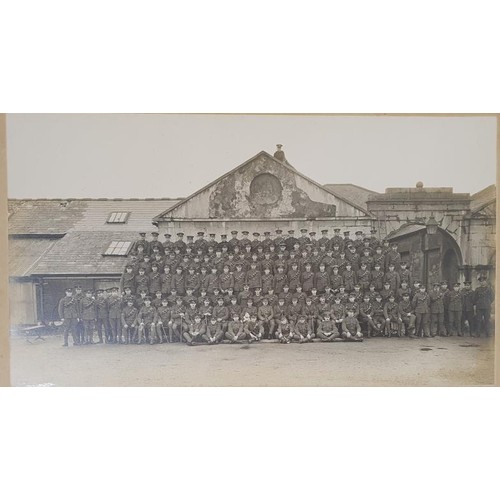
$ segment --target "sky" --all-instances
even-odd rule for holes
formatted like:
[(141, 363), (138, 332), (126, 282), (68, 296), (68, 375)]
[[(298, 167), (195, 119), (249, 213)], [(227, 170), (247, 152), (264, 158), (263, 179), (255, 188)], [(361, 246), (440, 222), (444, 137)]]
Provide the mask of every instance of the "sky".
[(272, 154), (280, 142), (289, 162), (298, 170), (321, 184), (352, 183), (382, 193), (386, 187), (414, 187), (419, 180), (426, 186), (450, 186), (457, 192), (476, 192), (495, 182), (496, 150), (496, 117), (412, 117), (356, 116), (244, 115), (93, 114), (12, 114), (7, 116), (8, 193), (10, 198), (46, 198), (185, 197), (264, 150)]

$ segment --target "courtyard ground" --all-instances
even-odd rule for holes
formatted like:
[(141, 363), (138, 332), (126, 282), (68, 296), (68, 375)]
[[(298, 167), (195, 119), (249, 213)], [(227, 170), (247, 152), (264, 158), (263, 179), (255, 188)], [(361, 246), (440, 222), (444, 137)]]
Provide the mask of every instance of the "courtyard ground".
[(281, 345), (273, 342), (251, 344), (188, 347), (184, 344), (142, 345), (110, 345), (104, 344), (63, 348), (61, 335), (47, 335), (44, 340), (26, 340), (23, 336), (13, 335), (11, 339), (11, 385), (16, 386), (476, 386), (485, 386), (494, 384), (494, 339), (464, 337), (411, 339), (405, 338), (377, 338), (358, 343), (322, 343)]

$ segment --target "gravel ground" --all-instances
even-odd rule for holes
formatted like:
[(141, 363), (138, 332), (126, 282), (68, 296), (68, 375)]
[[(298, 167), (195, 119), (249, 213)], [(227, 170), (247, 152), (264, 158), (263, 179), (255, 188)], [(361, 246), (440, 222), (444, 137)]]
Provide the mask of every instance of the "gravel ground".
[(494, 384), (494, 339), (462, 337), (420, 339), (378, 338), (366, 340), (361, 343), (322, 343), (281, 345), (271, 342), (252, 344), (189, 347), (184, 344), (144, 345), (97, 345), (63, 348), (61, 335), (46, 336), (45, 341), (35, 340), (28, 343), (24, 337), (13, 335), (11, 339), (11, 385), (16, 386), (478, 386), (485, 386)]

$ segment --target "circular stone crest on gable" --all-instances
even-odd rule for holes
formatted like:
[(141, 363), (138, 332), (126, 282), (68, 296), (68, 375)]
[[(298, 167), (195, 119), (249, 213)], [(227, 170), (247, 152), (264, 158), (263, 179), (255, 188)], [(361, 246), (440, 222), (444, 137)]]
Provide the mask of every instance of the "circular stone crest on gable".
[(263, 173), (256, 176), (252, 181), (250, 185), (250, 200), (254, 203), (260, 205), (273, 204), (280, 200), (283, 189), (281, 183), (277, 177), (268, 173)]

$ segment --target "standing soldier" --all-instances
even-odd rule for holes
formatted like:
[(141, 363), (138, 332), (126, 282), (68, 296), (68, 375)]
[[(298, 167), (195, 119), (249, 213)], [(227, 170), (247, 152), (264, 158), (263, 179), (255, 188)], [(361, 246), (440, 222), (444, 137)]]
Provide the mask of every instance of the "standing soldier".
[(248, 239), (249, 233), (249, 231), (247, 230), (243, 230), (245, 231), (242, 231), (243, 238), (241, 238), (240, 243), (241, 244), (239, 244), (241, 248), (246, 248), (247, 245), (250, 245), (251, 248), (251, 242), (249, 238)]
[(240, 245), (240, 241), (237, 237), (238, 231), (234, 230), (232, 230), (231, 233), (232, 237), (229, 241), (229, 248), (234, 251), (234, 247)]
[(142, 245), (143, 249), (144, 254), (149, 254), (150, 252), (149, 242), (146, 239), (146, 233), (144, 232), (140, 232), (139, 234), (140, 238), (134, 242), (132, 249), (133, 251), (138, 252), (138, 247)]
[(359, 256), (361, 250), (363, 246), (363, 232), (359, 230), (355, 232), (355, 239), (353, 242), (353, 246), (356, 252)]
[(441, 284), (441, 290), (443, 294), (444, 316), (444, 323), (446, 332), (449, 333), (449, 324), (448, 319), (449, 315), (448, 311), (449, 303), (449, 299), (450, 291), (448, 287), (448, 283), (446, 281), (442, 281)]
[(165, 296), (161, 301), (161, 305), (157, 309), (157, 316), (156, 329), (158, 338), (160, 339), (160, 343), (172, 340), (172, 334), (170, 330), (171, 324), (171, 309), (168, 304), (168, 300)]
[(444, 316), (444, 302), (443, 300), (444, 294), (440, 287), (440, 283), (433, 283), (433, 290), (429, 293), (430, 303), (430, 332), (432, 336), (440, 335), (441, 336), (446, 336), (447, 334), (445, 327)]
[(491, 305), (494, 300), (494, 296), (493, 291), (487, 283), (487, 278), (483, 274), (479, 278), (479, 285), (475, 292), (474, 302), (476, 307), (477, 329), (477, 335), (480, 336), (482, 330), (487, 338), (490, 336), (490, 325)]
[(340, 236), (340, 228), (334, 228), (334, 236), (331, 238), (330, 243), (330, 247), (334, 248), (337, 244), (340, 252), (343, 248), (344, 239)]
[(164, 247), (162, 243), (158, 240), (159, 234), (158, 232), (152, 232), (151, 235), (152, 235), (152, 239), (149, 243), (149, 253), (151, 256), (154, 252), (155, 247), (159, 253), (162, 254), (164, 253)]
[(301, 247), (305, 246), (305, 244), (310, 243), (311, 240), (310, 239), (307, 235), (307, 229), (303, 228), (300, 231), (301, 234), (297, 240)]
[(262, 286), (261, 272), (257, 268), (257, 263), (253, 261), (250, 264), (250, 268), (247, 272), (246, 281), (252, 291), (253, 291), (257, 288), (261, 288)]
[(96, 313), (95, 298), (91, 295), (93, 294), (92, 290), (85, 290), (85, 296), (82, 300), (80, 305), (81, 307), (81, 318), (83, 323), (84, 333), (84, 344), (93, 344), (94, 327), (96, 318)]
[(76, 305), (77, 315), (76, 334), (80, 344), (84, 344), (85, 342), (84, 328), (82, 318), (82, 312), (81, 303), (85, 295), (82, 292), (82, 288), (80, 285), (76, 285), (73, 297)]
[(174, 244), (171, 240), (171, 234), (167, 233), (164, 234), (165, 240), (162, 245), (163, 247), (163, 253), (166, 255), (174, 251)]
[(184, 305), (182, 297), (177, 297), (175, 305), (171, 309), (171, 325), (172, 333), (175, 334), (176, 339), (180, 342), (182, 342), (183, 334), (185, 330), (185, 324), (184, 319), (186, 312), (186, 306)]
[(386, 257), (381, 246), (379, 245), (375, 248), (375, 252), (373, 256), (372, 255), (373, 261), (373, 265), (375, 269), (377, 265), (378, 265), (380, 269), (384, 272), (385, 272), (385, 261)]
[(111, 341), (110, 328), (108, 321), (109, 314), (108, 311), (108, 304), (106, 299), (104, 296), (104, 291), (100, 289), (96, 291), (97, 295), (95, 304), (96, 310), (96, 324), (98, 336), (99, 339), (98, 343), (103, 343), (103, 329), (106, 341), (107, 342)]
[(388, 270), (385, 274), (384, 278), (385, 282), (386, 282), (390, 283), (390, 287), (391, 291), (395, 294), (400, 287), (400, 278), (399, 274), (395, 271), (395, 267), (394, 263), (390, 262), (388, 266)]
[(471, 288), (471, 281), (464, 281), (464, 287), (462, 291), (462, 325), (462, 332), (465, 325), (468, 327), (469, 334), (472, 338), (475, 334), (475, 328), (474, 305), (474, 292)]
[(180, 254), (184, 254), (186, 250), (187, 246), (183, 238), (184, 238), (184, 234), (183, 232), (179, 232), (178, 234), (177, 232), (177, 239), (174, 243), (173, 245), (174, 249), (178, 249), (180, 253)]
[(356, 279), (361, 288), (361, 292), (364, 293), (368, 291), (371, 280), (371, 274), (367, 267), (366, 263), (362, 261), (361, 265), (361, 269), (357, 272), (357, 277)]
[(413, 287), (413, 279), (411, 274), (411, 270), (407, 269), (407, 264), (405, 261), (401, 261), (400, 265), (400, 269), (399, 272), (400, 282), (406, 281), (411, 289), (412, 285)]
[(350, 231), (344, 231), (343, 234), (344, 235), (343, 239), (343, 243), (341, 248), (345, 251), (346, 251), (349, 245), (352, 244), (352, 240), (350, 238)]
[(135, 328), (137, 320), (138, 312), (137, 308), (134, 305), (134, 301), (132, 298), (128, 298), (126, 307), (122, 311), (121, 318), (122, 326), (122, 330), (124, 338), (124, 343), (128, 344), (133, 342), (135, 335)]
[(295, 238), (295, 233), (293, 229), (288, 230), (288, 232), (289, 236), (285, 239), (286, 247), (289, 253), (294, 247), (295, 243), (298, 243), (298, 241), (296, 237)]
[(327, 235), (328, 235), (328, 229), (325, 229), (321, 230), (321, 232), (322, 237), (317, 240), (317, 245), (316, 247), (318, 248), (323, 245), (327, 248), (330, 244), (330, 240)]
[(380, 245), (380, 240), (377, 238), (376, 233), (377, 235), (377, 230), (373, 228), (370, 231), (371, 234), (370, 239), (370, 246), (373, 250), (378, 246)]
[(356, 277), (355, 272), (350, 268), (352, 267), (350, 262), (348, 261), (346, 264), (346, 268), (344, 272), (343, 273), (342, 277), (345, 289), (347, 292), (351, 292), (353, 289), (356, 282)]
[(267, 295), (270, 289), (273, 289), (274, 283), (274, 277), (271, 273), (271, 269), (266, 267), (262, 276), (262, 289), (263, 295)]
[(111, 295), (107, 300), (109, 324), (110, 322), (111, 338), (110, 343), (116, 343), (120, 340), (121, 336), (121, 323), (122, 301), (121, 297), (119, 295), (119, 291), (118, 287), (113, 287)]
[(387, 252), (386, 257), (386, 269), (388, 269), (391, 264), (393, 265), (395, 270), (399, 272), (401, 260), (400, 252), (399, 254), (398, 249), (398, 245), (395, 241), (391, 245), (391, 249)]
[(204, 232), (200, 231), (201, 232), (197, 232), (197, 240), (194, 242), (193, 247), (196, 252), (200, 249), (202, 250), (202, 254), (207, 252), (206, 251), (207, 246), (207, 242), (204, 238)]
[(270, 233), (271, 234), (269, 231), (265, 231), (264, 234), (264, 238), (261, 244), (263, 244), (262, 245), (264, 252), (268, 252), (270, 247), (273, 242), (270, 237)]
[(288, 282), (290, 289), (294, 292), (296, 291), (297, 287), (301, 285), (301, 273), (299, 267), (298, 268), (299, 264), (298, 262), (293, 262), (290, 269), (288, 271)]
[(172, 289), (176, 290), (177, 295), (182, 296), (186, 295), (185, 294), (186, 287), (185, 282), (185, 277), (183, 273), (183, 269), (181, 267), (177, 267), (176, 272), (177, 273), (173, 275), (172, 280)]
[(76, 328), (78, 317), (77, 305), (73, 297), (73, 291), (70, 287), (65, 290), (65, 297), (61, 298), (58, 305), (58, 312), (59, 318), (63, 321), (64, 331), (64, 341), (63, 346), (67, 348), (69, 335), (71, 333), (73, 340), (73, 345), (81, 345), (76, 333)]
[(371, 282), (375, 285), (375, 289), (378, 293), (382, 290), (384, 282), (384, 273), (381, 269), (381, 265), (378, 261), (377, 263), (375, 263), (374, 269), (371, 273)]
[(149, 273), (148, 280), (149, 284), (148, 289), (151, 295), (158, 293), (156, 292), (161, 292), (161, 274), (157, 264), (153, 263), (151, 267), (151, 272)]
[(229, 266), (225, 265), (224, 265), (223, 269), (223, 273), (219, 276), (219, 286), (222, 293), (226, 293), (227, 290), (234, 287), (234, 280), (233, 275), (229, 273)]
[(319, 266), (319, 270), (315, 273), (314, 280), (314, 284), (319, 293), (322, 294), (325, 292), (326, 287), (330, 287), (330, 281), (328, 272), (325, 269), (325, 264), (320, 262)]
[(127, 264), (125, 269), (125, 273), (123, 273), (120, 282), (120, 286), (121, 290), (124, 290), (127, 286), (131, 288), (132, 293), (135, 293), (135, 274), (133, 271), (133, 265), (129, 263), (130, 264)]
[(420, 284), (420, 289), (414, 296), (412, 300), (412, 305), (414, 309), (416, 317), (416, 336), (421, 335), (421, 337), (429, 337), (429, 310), (430, 300), (424, 284)]
[(143, 268), (139, 268), (139, 272), (135, 277), (134, 282), (135, 280), (135, 290), (138, 295), (142, 290), (149, 294), (149, 277), (146, 273), (146, 270)]
[(339, 269), (338, 265), (333, 265), (332, 269), (332, 273), (330, 277), (330, 286), (334, 293), (337, 293), (339, 289), (343, 284), (343, 278), (339, 273)]
[(462, 295), (460, 291), (460, 283), (455, 283), (452, 290), (449, 295), (448, 310), (449, 317), (448, 321), (449, 327), (449, 333), (452, 337), (456, 332), (458, 336), (462, 336), (461, 326), (462, 314)]
[(356, 273), (360, 266), (360, 257), (357, 252), (355, 247), (352, 244), (347, 247), (348, 249), (346, 253), (346, 258), (349, 263), (350, 261), (353, 271)]
[(256, 252), (259, 245), (261, 245), (260, 237), (260, 233), (257, 232), (253, 232), (253, 240), (251, 240), (251, 246), (252, 252)]
[(282, 265), (278, 265), (277, 272), (274, 276), (273, 288), (277, 295), (283, 291), (283, 287), (287, 284), (287, 276), (284, 272), (284, 268)]

